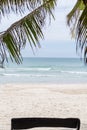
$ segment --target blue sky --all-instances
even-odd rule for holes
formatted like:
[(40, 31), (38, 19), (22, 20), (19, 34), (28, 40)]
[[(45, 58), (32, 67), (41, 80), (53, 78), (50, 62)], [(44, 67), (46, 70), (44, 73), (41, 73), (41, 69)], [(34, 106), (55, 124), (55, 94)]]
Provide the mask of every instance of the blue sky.
[[(72, 0), (58, 0), (58, 4), (54, 12), (55, 20), (53, 20), (52, 18), (50, 26), (49, 24), (46, 24), (45, 28), (43, 29), (44, 35), (45, 40), (44, 38), (44, 40), (40, 40), (41, 47), (40, 49), (36, 49), (34, 50), (35, 54), (35, 56), (33, 53), (29, 45), (29, 43), (23, 51), (22, 49), (22, 53), (23, 57), (78, 57), (76, 53), (76, 47), (75, 40), (73, 39), (71, 39), (70, 31), (69, 28), (66, 23), (66, 16), (72, 8), (74, 5), (76, 1), (77, 0), (70, 1)], [(20, 16), (16, 16), (12, 14), (11, 16), (10, 14), (10, 18), (7, 18), (6, 16), (5, 21), (3, 18), (1, 22), (2, 23), (1, 30), (3, 30), (7, 27), (11, 25), (11, 22), (12, 24), (14, 20), (15, 22), (19, 17), (20, 19)]]
[(75, 40), (73, 39), (71, 39), (70, 31), (69, 28), (66, 23), (66, 16), (72, 8), (74, 5), (76, 1), (77, 0), (70, 1), (72, 0), (58, 0), (58, 4), (54, 12), (55, 20), (52, 19), (50, 26), (48, 23), (46, 26), (43, 30), (44, 32), (44, 37), (45, 39), (40, 41), (41, 47), (40, 49), (33, 50), (35, 51), (35, 55), (33, 55), (33, 53), (30, 48), (28, 45), (25, 50), (24, 49), (22, 54), (25, 56), (34, 57), (78, 57), (76, 53), (76, 47)]

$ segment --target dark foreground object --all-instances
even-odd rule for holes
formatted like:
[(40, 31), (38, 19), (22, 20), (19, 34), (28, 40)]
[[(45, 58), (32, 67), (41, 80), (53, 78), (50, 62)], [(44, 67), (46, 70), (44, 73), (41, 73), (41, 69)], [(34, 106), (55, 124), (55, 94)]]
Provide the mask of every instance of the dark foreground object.
[(11, 121), (11, 130), (26, 129), (38, 127), (61, 127), (72, 128), (76, 128), (76, 130), (80, 130), (80, 120), (77, 118), (13, 118)]

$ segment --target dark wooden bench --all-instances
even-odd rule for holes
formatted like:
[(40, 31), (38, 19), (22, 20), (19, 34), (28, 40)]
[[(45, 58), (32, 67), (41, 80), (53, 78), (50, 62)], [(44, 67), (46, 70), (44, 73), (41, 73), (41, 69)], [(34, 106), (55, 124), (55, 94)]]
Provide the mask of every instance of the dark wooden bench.
[(80, 120), (77, 118), (13, 118), (11, 121), (11, 130), (26, 129), (28, 129), (38, 127), (61, 127), (72, 128), (76, 128), (76, 130), (80, 130)]

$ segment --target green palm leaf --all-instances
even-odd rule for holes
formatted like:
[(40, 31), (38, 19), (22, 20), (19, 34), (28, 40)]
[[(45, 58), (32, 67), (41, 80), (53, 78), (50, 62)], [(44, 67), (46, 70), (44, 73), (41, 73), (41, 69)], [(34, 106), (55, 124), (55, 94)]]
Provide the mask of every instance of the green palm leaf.
[[(26, 16), (21, 19), (10, 26), (7, 30), (2, 33), (1, 32), (0, 38), (0, 42), (1, 44), (0, 51), (1, 56), (2, 60), (4, 56), (4, 58), (8, 58), (7, 57), (8, 52), (13, 62), (14, 59), (16, 63), (21, 63), (22, 61), (22, 57), (20, 52), (21, 50), (21, 48), (25, 47), (26, 43), (29, 43), (32, 49), (35, 47), (36, 49), (36, 47), (40, 47), (39, 39), (41, 38), (42, 39), (44, 38), (43, 31), (42, 33), (42, 28), (43, 28), (45, 24), (45, 20), (47, 15), (51, 16), (52, 15), (53, 17), (52, 10), (54, 9), (56, 2), (56, 0), (43, 0), (43, 2), (40, 6), (36, 8), (32, 11)], [(4, 4), (6, 4), (6, 0), (4, 0)], [(19, 2), (22, 3), (22, 0)], [(14, 3), (10, 3), (10, 5), (12, 4)], [(38, 3), (37, 0), (36, 2)], [(7, 4), (8, 6), (8, 3)]]
[(77, 2), (71, 11), (67, 16), (67, 24), (70, 25), (70, 23), (74, 20), (72, 19), (76, 20), (76, 18), (80, 9), (80, 7), (82, 0), (77, 0)]
[(74, 38), (75, 36), (77, 42), (76, 46), (76, 50), (79, 50), (80, 48), (81, 52), (84, 51), (84, 57), (86, 62), (87, 62), (86, 58), (87, 48), (87, 44), (86, 46), (87, 42), (87, 0), (77, 0), (77, 2), (73, 9), (72, 10), (67, 16), (67, 20), (68, 18), (67, 22), (70, 27), (72, 35), (73, 34), (74, 34)]
[(87, 4), (81, 15), (78, 22), (77, 27), (76, 34), (77, 44), (77, 48), (79, 48), (81, 49), (82, 52), (84, 48), (84, 57), (86, 62), (87, 47), (86, 43), (87, 45)]
[[(0, 16), (5, 15), (6, 15), (12, 11), (16, 13), (24, 13), (26, 9), (27, 8), (30, 12), (42, 5), (48, 2), (49, 4), (49, 0), (0, 0)], [(50, 0), (50, 2), (54, 4), (56, 0), (53, 0), (53, 2)]]
[(12, 11), (15, 11), (13, 12), (17, 13), (20, 12), (18, 13), (23, 13), (24, 12), (26, 8), (30, 10), (34, 10), (33, 9), (41, 4), (41, 0), (0, 0), (0, 15), (5, 15), (6, 13), (6, 15)]

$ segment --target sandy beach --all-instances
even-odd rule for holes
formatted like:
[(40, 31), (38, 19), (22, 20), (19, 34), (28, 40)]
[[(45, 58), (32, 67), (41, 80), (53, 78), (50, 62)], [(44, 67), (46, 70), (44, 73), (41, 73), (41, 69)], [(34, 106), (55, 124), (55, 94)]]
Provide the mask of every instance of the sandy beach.
[(87, 128), (87, 84), (51, 84), (20, 84), (14, 85), (16, 84), (3, 84), (5, 85), (0, 85), (0, 130), (10, 130), (10, 128), (11, 118), (20, 117), (53, 117), (62, 118), (75, 117), (80, 118), (81, 122), (81, 130), (86, 130)]

